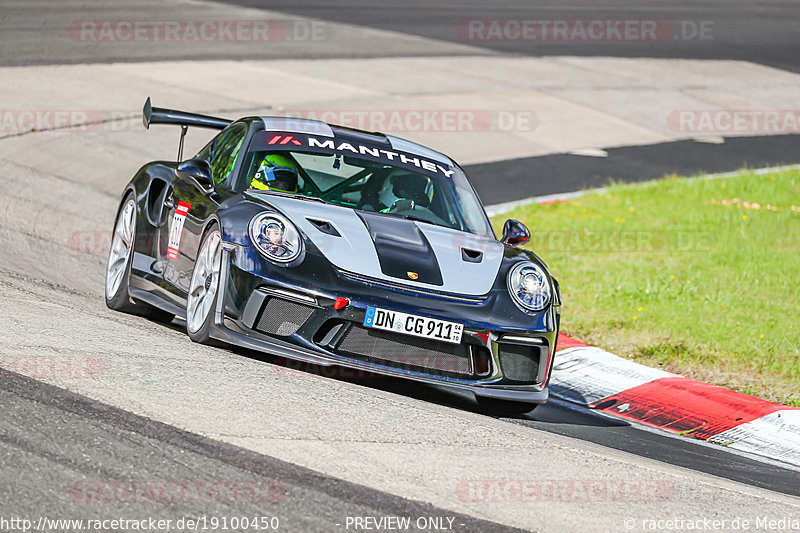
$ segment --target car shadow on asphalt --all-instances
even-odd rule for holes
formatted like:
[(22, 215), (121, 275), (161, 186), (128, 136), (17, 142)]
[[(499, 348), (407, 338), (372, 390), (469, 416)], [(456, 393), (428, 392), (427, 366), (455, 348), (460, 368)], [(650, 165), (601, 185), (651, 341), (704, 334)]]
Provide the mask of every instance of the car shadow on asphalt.
[[(595, 412), (583, 407), (558, 400), (552, 400), (529, 413), (516, 415), (500, 414), (486, 409), (479, 405), (471, 393), (405, 379), (380, 375), (338, 366), (325, 366), (291, 360), (276, 355), (236, 346), (221, 347), (239, 355), (271, 365), (270, 370), (287, 371), (297, 371), (324, 379), (333, 379), (400, 395), (431, 403), (500, 419), (514, 420), (525, 425), (545, 429), (549, 426), (568, 425), (566, 426), (606, 428), (625, 426), (631, 426), (628, 422)], [(185, 322), (179, 317), (168, 323), (156, 323), (177, 332), (185, 333)]]
[[(485, 413), (469, 393), (453, 391), (398, 378), (354, 376), (353, 369), (299, 363), (274, 355), (237, 347), (227, 347), (228, 352), (265, 364), (264, 373), (280, 373), (290, 379), (293, 372), (350, 383), (472, 413), (483, 414), (528, 428), (594, 443), (612, 449), (730, 479), (735, 481), (798, 496), (796, 472), (777, 465), (766, 464), (759, 460), (738, 455), (732, 462), (727, 449), (702, 444), (696, 441), (649, 430), (642, 430), (641, 426), (580, 406), (580, 398), (574, 398), (578, 403), (563, 400), (557, 386), (551, 389), (551, 399), (531, 413), (514, 417)], [(171, 324), (160, 324), (174, 331), (185, 332), (184, 321), (176, 319)]]

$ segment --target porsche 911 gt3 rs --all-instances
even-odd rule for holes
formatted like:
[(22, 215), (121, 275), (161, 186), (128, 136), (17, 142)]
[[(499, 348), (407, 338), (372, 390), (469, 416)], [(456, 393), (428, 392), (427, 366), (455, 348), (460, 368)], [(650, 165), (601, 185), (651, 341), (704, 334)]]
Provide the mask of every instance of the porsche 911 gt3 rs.
[[(345, 367), (468, 391), (481, 403), (509, 411), (528, 411), (546, 400), (560, 318), (560, 289), (544, 262), (534, 253), (518, 246), (529, 242), (530, 232), (518, 221), (508, 220), (498, 241), (478, 198), (462, 169), (449, 157), (418, 144), (389, 135), (367, 132), (310, 120), (280, 117), (246, 117), (235, 121), (154, 107), (146, 100), (143, 125), (172, 124), (182, 127), (178, 161), (152, 161), (141, 168), (125, 188), (117, 213), (107, 267), (105, 292), (108, 308), (162, 319), (183, 318), (192, 341), (238, 345), (317, 365)], [(188, 127), (221, 130), (196, 156), (182, 161), (183, 137)]]

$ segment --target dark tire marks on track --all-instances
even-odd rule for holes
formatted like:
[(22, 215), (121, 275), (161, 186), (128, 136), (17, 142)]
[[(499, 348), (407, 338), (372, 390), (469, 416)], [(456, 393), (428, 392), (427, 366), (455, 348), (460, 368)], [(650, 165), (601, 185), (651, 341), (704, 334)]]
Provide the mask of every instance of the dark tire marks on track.
[(687, 140), (639, 146), (631, 146), (607, 149), (608, 157), (591, 157), (567, 154), (556, 154), (466, 166), (465, 169), (484, 204), (489, 205), (537, 196), (569, 192), (608, 185), (611, 181), (638, 182), (660, 178), (671, 174), (686, 175), (732, 171), (745, 167), (753, 168), (800, 163), (800, 134), (726, 138), (724, 144), (712, 144)]
[[(411, 0), (400, 3), (393, 0), (334, 0), (328, 1), (276, 0), (266, 3), (260, 0), (221, 0), (226, 3), (257, 8), (267, 8), (292, 14), (360, 25), (486, 48), (497, 52), (535, 56), (557, 55), (746, 60), (800, 73), (800, 35), (797, 31), (797, 22), (800, 17), (800, 4), (787, 0), (774, 0), (755, 3), (744, 0), (701, 2), (690, 0), (667, 1), (659, 0), (600, 0), (589, 2), (578, 0), (551, 1), (505, 0), (490, 2), (475, 0), (445, 0), (437, 3), (426, 0)], [(612, 20), (656, 21), (660, 28), (671, 28), (670, 38), (656, 41), (628, 40), (589, 41), (585, 40), (464, 40), (462, 29), (467, 21), (477, 19), (509, 19), (543, 21)], [(711, 31), (702, 39), (691, 36), (704, 21)]]
[[(0, 455), (3, 459), (3, 474), (0, 487), (4, 495), (4, 508), (18, 515), (106, 519), (112, 516), (171, 518), (206, 516), (279, 516), (283, 531), (330, 531), (344, 527), (346, 516), (377, 516), (422, 517), (454, 517), (454, 531), (519, 531), (503, 525), (455, 513), (321, 474), (311, 470), (163, 424), (39, 381), (0, 369)], [(259, 504), (248, 497), (230, 504), (211, 501), (137, 504), (114, 501), (113, 494), (131, 497), (126, 491), (102, 492), (93, 503), (75, 502), (74, 483), (95, 481), (192, 482), (217, 482), (238, 481), (276, 487), (275, 497)], [(37, 489), (27, 483), (29, 477)]]

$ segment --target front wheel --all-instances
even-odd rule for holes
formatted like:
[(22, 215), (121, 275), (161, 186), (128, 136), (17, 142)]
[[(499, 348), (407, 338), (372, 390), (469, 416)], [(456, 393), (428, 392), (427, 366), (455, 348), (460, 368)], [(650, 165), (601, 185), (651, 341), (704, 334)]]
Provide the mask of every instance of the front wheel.
[(147, 317), (162, 322), (170, 322), (174, 315), (146, 304), (132, 301), (129, 292), (129, 283), (133, 250), (136, 232), (136, 203), (132, 193), (126, 196), (116, 220), (108, 259), (105, 286), (105, 299), (107, 307), (113, 310)]
[(135, 235), (136, 213), (135, 201), (132, 195), (127, 195), (116, 220), (108, 259), (105, 286), (105, 297), (107, 306), (112, 309), (125, 312), (132, 312), (136, 308), (130, 301), (128, 290), (128, 281), (130, 272), (133, 241)]
[(193, 270), (187, 301), (186, 318), (187, 333), (193, 341), (204, 344), (213, 344), (210, 335), (214, 319), (214, 314), (219, 286), (222, 254), (221, 233), (215, 226), (204, 235)]

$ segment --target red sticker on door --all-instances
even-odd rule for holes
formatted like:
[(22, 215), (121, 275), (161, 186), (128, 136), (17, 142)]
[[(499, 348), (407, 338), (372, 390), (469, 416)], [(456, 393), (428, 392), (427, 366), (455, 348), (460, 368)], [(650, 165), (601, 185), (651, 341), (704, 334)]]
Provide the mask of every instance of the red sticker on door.
[(180, 200), (173, 217), (172, 225), (170, 229), (169, 239), (167, 253), (167, 258), (174, 260), (178, 260), (178, 253), (180, 244), (180, 240), (186, 217), (192, 204)]

